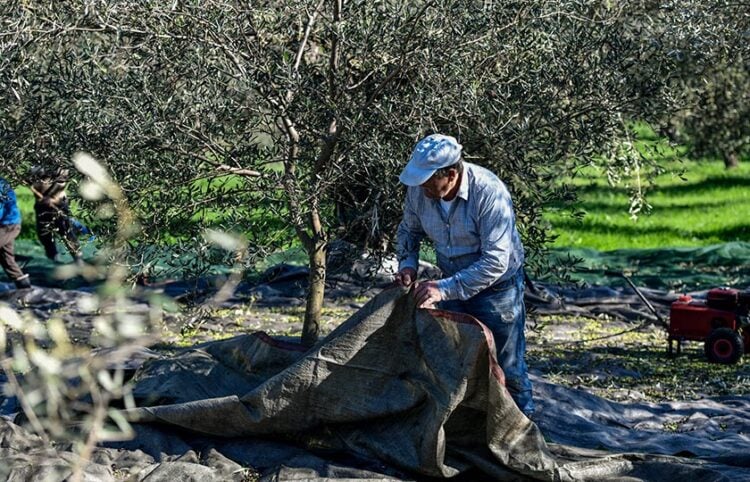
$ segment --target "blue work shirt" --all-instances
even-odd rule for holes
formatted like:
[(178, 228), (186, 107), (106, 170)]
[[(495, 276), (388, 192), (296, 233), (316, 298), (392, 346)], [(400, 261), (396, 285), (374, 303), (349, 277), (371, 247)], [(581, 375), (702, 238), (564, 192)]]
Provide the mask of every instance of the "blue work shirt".
[(21, 224), (21, 214), (17, 205), (16, 196), (14, 191), (6, 180), (0, 177), (0, 225), (10, 225)]
[(512, 201), (506, 186), (494, 173), (480, 166), (465, 162), (458, 193), (452, 202), (448, 215), (444, 212), (439, 200), (426, 197), (419, 186), (409, 187), (406, 196), (403, 219), (397, 230), (397, 252), (399, 260), (399, 270), (409, 267), (417, 270), (420, 244), (425, 235), (433, 241), (437, 254), (437, 262), (445, 277), (437, 282), (444, 300), (458, 299), (466, 300), (488, 287), (512, 277), (524, 263), (524, 250), (517, 230)]

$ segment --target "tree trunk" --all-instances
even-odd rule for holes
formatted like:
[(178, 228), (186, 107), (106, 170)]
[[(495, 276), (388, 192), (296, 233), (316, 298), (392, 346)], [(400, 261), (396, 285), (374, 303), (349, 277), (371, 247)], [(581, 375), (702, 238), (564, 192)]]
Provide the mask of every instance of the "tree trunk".
[[(309, 222), (310, 236), (308, 236), (307, 251), (309, 259), (309, 289), (302, 332), (302, 345), (311, 346), (317, 341), (320, 330), (320, 322), (325, 290), (327, 241), (319, 209), (321, 187), (319, 182), (315, 181), (313, 188), (314, 198), (310, 200), (312, 205), (309, 215)], [(339, 35), (338, 26), (341, 21), (341, 12), (343, 5), (343, 0), (332, 0), (333, 7), (332, 18), (334, 28), (330, 29), (331, 35), (330, 55), (328, 67), (328, 93), (333, 105), (337, 96), (337, 77), (339, 58)], [(315, 179), (324, 179), (337, 144), (338, 136), (337, 116), (334, 114), (329, 123), (327, 136), (323, 148), (314, 165)], [(325, 0), (321, 0), (319, 6), (315, 11), (323, 5)], [(315, 18), (310, 16), (310, 27)], [(295, 71), (299, 68), (296, 63)]]
[(317, 341), (320, 330), (320, 321), (324, 296), (326, 272), (326, 246), (324, 242), (320, 241), (316, 241), (314, 247), (308, 251), (310, 272), (309, 277), (309, 289), (302, 332), (302, 344), (306, 346), (311, 346)]
[(739, 166), (739, 155), (735, 152), (724, 152), (723, 157), (726, 169), (731, 169), (735, 168)]

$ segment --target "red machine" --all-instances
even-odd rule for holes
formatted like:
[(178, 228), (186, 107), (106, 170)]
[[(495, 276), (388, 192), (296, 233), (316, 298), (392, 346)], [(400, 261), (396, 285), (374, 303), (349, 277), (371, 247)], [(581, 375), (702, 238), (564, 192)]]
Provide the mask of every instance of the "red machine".
[(655, 315), (660, 323), (668, 330), (668, 355), (674, 355), (673, 342), (677, 341), (676, 353), (680, 354), (682, 340), (703, 341), (706, 356), (709, 361), (716, 363), (733, 364), (739, 361), (745, 352), (750, 353), (750, 292), (727, 288), (717, 288), (709, 290), (706, 300), (698, 300), (688, 296), (682, 296), (671, 304), (669, 322), (665, 321), (630, 279), (622, 273), (607, 270), (605, 274), (622, 276), (640, 298)]
[(745, 352), (750, 352), (750, 321), (748, 317), (750, 306), (750, 293), (727, 288), (717, 288), (709, 291), (706, 300), (696, 300), (689, 296), (681, 297), (671, 305), (668, 332), (668, 353), (673, 355), (673, 342), (677, 341), (677, 355), (680, 351), (680, 342), (684, 340), (705, 341), (705, 353), (709, 361), (717, 363), (732, 364), (738, 362)]

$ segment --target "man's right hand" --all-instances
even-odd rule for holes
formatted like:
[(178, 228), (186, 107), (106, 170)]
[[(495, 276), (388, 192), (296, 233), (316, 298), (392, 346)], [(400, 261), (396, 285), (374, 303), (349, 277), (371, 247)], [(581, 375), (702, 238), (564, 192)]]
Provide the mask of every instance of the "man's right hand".
[(405, 268), (396, 274), (394, 278), (394, 282), (398, 285), (406, 287), (411, 285), (416, 280), (417, 276), (417, 272), (412, 268)]

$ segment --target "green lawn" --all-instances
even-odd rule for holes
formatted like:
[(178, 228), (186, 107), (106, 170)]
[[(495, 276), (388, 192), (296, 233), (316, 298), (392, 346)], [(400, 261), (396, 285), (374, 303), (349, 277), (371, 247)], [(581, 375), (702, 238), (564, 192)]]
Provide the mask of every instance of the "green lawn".
[(649, 213), (641, 214), (633, 221), (628, 213), (629, 191), (626, 185), (609, 186), (603, 171), (591, 167), (570, 181), (578, 188), (579, 200), (574, 209), (585, 211), (583, 218), (576, 218), (571, 211), (560, 206), (552, 206), (545, 215), (557, 237), (554, 246), (558, 248), (590, 248), (603, 251), (631, 248), (697, 247), (735, 241), (750, 241), (750, 165), (746, 162), (736, 169), (726, 170), (721, 162), (671, 161), (667, 164), (676, 171), (685, 169), (681, 179), (675, 173), (656, 177), (646, 193), (648, 203), (653, 207)]
[(32, 192), (26, 187), (22, 186), (13, 187), (17, 198), (17, 202), (22, 215), (22, 231), (18, 238), (25, 239), (36, 239), (35, 229), (34, 225), (35, 221), (34, 207), (34, 197)]

